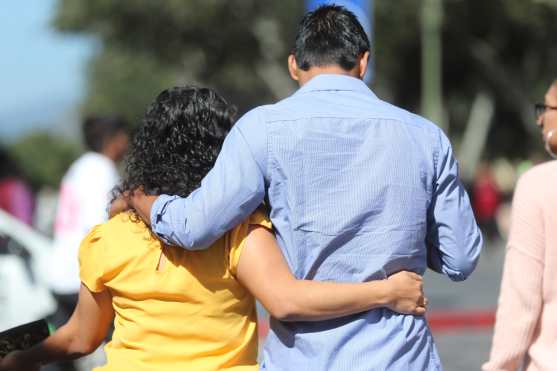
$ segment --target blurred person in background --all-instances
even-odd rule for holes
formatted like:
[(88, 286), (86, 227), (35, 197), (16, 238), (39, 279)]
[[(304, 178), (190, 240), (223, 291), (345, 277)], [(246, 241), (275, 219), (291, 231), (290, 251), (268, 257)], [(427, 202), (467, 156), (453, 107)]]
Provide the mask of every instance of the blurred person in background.
[[(80, 286), (78, 260), (78, 250), (80, 242), (92, 227), (108, 219), (108, 206), (111, 199), (111, 192), (120, 180), (117, 165), (126, 153), (128, 145), (128, 126), (126, 121), (117, 116), (93, 116), (85, 119), (82, 126), (82, 135), (87, 151), (72, 164), (62, 179), (54, 228), (54, 243), (50, 267), (49, 284), (58, 304), (58, 308), (52, 319), (53, 323), (57, 326), (64, 324), (72, 313), (77, 302)], [(63, 366), (71, 370), (72, 365)]]
[[(254, 294), (275, 317), (291, 321), (318, 320), (346, 315), (383, 306), (399, 312), (418, 315), (425, 313), (425, 299), (421, 287), (421, 277), (413, 272), (399, 272), (388, 279), (363, 283), (342, 283), (296, 280), (288, 268), (275, 239), (267, 215), (258, 210), (204, 252), (193, 252), (161, 242), (132, 211), (116, 215), (106, 223), (94, 227), (81, 244), (79, 255), (81, 286), (78, 305), (69, 322), (44, 342), (28, 351), (11, 353), (0, 364), (0, 371), (30, 371), (38, 368), (38, 364), (61, 359), (70, 359), (88, 353), (99, 345), (114, 317), (115, 330), (112, 340), (106, 347), (108, 363), (97, 370), (131, 371), (152, 370), (257, 370), (257, 327)], [(225, 136), (233, 124), (233, 111), (223, 98), (210, 89), (191, 87), (179, 87), (163, 91), (147, 111), (142, 125), (134, 139), (126, 163), (126, 174), (120, 192), (129, 192), (141, 187), (147, 194), (166, 192), (187, 196), (195, 189), (214, 164)]]
[[(517, 183), (512, 206), (511, 228), (508, 240), (492, 347), (489, 361), (482, 366), (484, 371), (512, 371), (524, 369), (526, 371), (548, 371), (556, 369), (555, 355), (557, 340), (557, 190), (557, 161), (551, 161), (533, 167), (522, 175)], [(536, 105), (537, 123), (541, 130), (546, 151), (552, 158), (557, 158), (557, 79), (550, 87), (546, 94), (544, 103)]]
[(499, 235), (496, 219), (497, 212), (501, 201), (501, 195), (491, 167), (488, 163), (482, 163), (478, 168), (473, 184), (472, 195), (472, 204), (479, 227), (492, 245), (500, 236)]
[[(427, 266), (457, 282), (466, 279), (476, 267), (482, 245), (482, 238), (466, 193), (458, 177), (458, 166), (449, 141), (439, 127), (423, 118), (380, 100), (362, 80), (367, 68), (370, 51), (369, 39), (354, 14), (342, 7), (327, 5), (306, 14), (299, 25), (294, 48), (288, 59), (289, 73), (301, 87), (293, 95), (275, 104), (255, 108), (243, 116), (229, 133), (214, 167), (203, 180), (201, 187), (188, 196), (167, 194), (156, 197), (134, 192), (132, 206), (165, 242), (193, 250), (203, 250), (247, 217), (267, 198), (271, 209), (270, 215), (281, 249), (296, 278), (320, 281), (336, 280), (351, 282), (381, 280), (398, 271), (407, 270), (423, 275)], [(271, 316), (271, 327), (264, 349), (262, 370), (440, 370), (441, 364), (426, 318), (394, 313), (386, 307), (332, 320), (287, 323)]]
[(31, 225), (33, 220), (34, 196), (30, 188), (24, 179), (17, 163), (10, 155), (5, 148), (0, 147), (0, 208), (4, 210), (26, 224)]

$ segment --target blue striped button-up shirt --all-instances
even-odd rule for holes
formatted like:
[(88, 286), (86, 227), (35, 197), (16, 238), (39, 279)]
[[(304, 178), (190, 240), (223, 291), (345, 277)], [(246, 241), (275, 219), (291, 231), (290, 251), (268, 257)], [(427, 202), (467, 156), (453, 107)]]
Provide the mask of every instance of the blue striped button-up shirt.
[[(456, 280), (463, 280), (473, 271), (480, 253), (482, 239), (465, 192), (458, 178), (458, 166), (447, 138), (438, 127), (424, 119), (378, 99), (361, 80), (341, 75), (318, 75), (305, 84), (293, 95), (275, 104), (256, 108), (242, 117), (229, 134), (216, 163), (199, 188), (187, 198), (162, 195), (154, 204), (151, 216), (153, 230), (167, 242), (193, 249), (204, 248), (249, 215), (267, 196), (277, 239), (291, 270), (297, 278), (353, 282), (381, 279), (400, 270), (410, 270), (423, 274), (427, 266)], [(398, 314), (386, 309), (377, 309), (335, 320), (287, 323), (271, 319), (271, 329), (264, 348), (262, 370), (440, 370), (441, 364), (425, 318)]]

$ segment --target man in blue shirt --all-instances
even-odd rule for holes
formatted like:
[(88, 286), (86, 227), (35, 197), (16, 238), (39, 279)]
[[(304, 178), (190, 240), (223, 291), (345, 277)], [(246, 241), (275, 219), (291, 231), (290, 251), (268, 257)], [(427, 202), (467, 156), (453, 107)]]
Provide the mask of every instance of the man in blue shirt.
[[(458, 166), (447, 138), (439, 128), (425, 119), (382, 101), (362, 82), (369, 56), (369, 40), (354, 15), (340, 6), (323, 6), (305, 16), (300, 24), (293, 53), (288, 59), (289, 75), (302, 86), (293, 95), (275, 104), (255, 108), (240, 119), (226, 139), (215, 166), (203, 181), (201, 187), (186, 198), (168, 195), (135, 197), (131, 203), (137, 211), (151, 221), (153, 231), (166, 241), (192, 250), (205, 248), (245, 218), (267, 198), (277, 239), (292, 271), (297, 278), (354, 282), (382, 279), (403, 269), (423, 274), (427, 266), (457, 281), (465, 279), (475, 268), (481, 249), (482, 239), (465, 192), (458, 178)], [(339, 319), (312, 323), (271, 321), (271, 329), (265, 344), (261, 368), (271, 370), (441, 370), (441, 364), (425, 317), (398, 314), (383, 308)]]

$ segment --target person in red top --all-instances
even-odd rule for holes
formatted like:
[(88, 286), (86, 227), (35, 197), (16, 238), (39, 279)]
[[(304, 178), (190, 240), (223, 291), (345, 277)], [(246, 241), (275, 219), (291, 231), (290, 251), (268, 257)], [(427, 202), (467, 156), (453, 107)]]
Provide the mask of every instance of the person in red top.
[(500, 237), (495, 219), (497, 210), (501, 201), (501, 193), (493, 175), (491, 168), (488, 163), (484, 163), (479, 166), (473, 186), (473, 207), (477, 222), (486, 237), (491, 241)]
[(32, 191), (23, 178), (16, 163), (4, 148), (0, 148), (0, 209), (2, 209), (28, 225), (32, 224), (34, 205), (34, 197)]

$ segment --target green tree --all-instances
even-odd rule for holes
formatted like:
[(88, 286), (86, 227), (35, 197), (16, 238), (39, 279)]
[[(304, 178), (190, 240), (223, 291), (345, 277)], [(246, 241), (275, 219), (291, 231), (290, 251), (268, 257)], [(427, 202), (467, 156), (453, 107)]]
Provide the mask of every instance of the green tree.
[[(132, 120), (137, 120), (157, 92), (173, 84), (195, 83), (214, 87), (239, 107), (242, 112), (256, 105), (272, 102), (289, 94), (295, 88), (286, 71), (286, 57), (293, 43), (296, 25), (303, 12), (303, 0), (166, 0), (160, 1), (136, 0), (60, 0), (54, 24), (59, 31), (94, 35), (100, 42), (100, 49), (90, 63), (88, 92), (83, 105), (84, 112), (123, 112)], [(467, 127), (471, 111), (479, 97), (487, 97), (495, 106), (485, 157), (502, 155), (517, 157), (541, 148), (538, 134), (533, 124), (532, 102), (540, 99), (553, 74), (557, 51), (553, 28), (557, 21), (556, 0), (444, 0), (442, 27), (442, 72), (445, 121), (450, 124), (450, 137), (458, 143)], [(420, 110), (421, 67), (420, 20), (422, 1), (408, 0), (386, 1), (376, 0), (373, 53), (376, 70), (373, 87), (382, 98), (414, 111)]]
[(299, 1), (221, 0), (168, 0), (162, 1), (132, 0), (111, 1), (61, 0), (54, 23), (57, 29), (66, 32), (77, 32), (95, 35), (101, 42), (101, 48), (90, 64), (89, 89), (83, 108), (85, 112), (123, 112), (130, 120), (136, 120), (144, 111), (147, 105), (159, 91), (173, 84), (196, 83), (216, 88), (244, 111), (254, 105), (271, 102), (288, 94), (295, 85), (288, 80), (285, 62), (298, 16), (302, 11), (303, 3)]
[[(487, 145), (485, 156), (505, 155), (509, 157), (523, 156), (535, 149), (541, 149), (539, 134), (535, 127), (532, 103), (543, 99), (544, 90), (555, 77), (554, 63), (557, 57), (556, 33), (552, 32), (557, 21), (557, 2), (553, 0), (534, 1), (516, 0), (445, 0), (442, 30), (443, 44), (443, 90), (446, 114), (450, 125), (450, 134), (453, 139), (460, 138), (466, 126), (472, 105), (478, 93), (483, 93), (492, 98), (495, 104), (495, 111)], [(420, 22), (419, 15), (422, 2), (410, 0), (376, 1), (376, 34), (377, 84), (391, 100), (414, 111), (420, 106)]]

